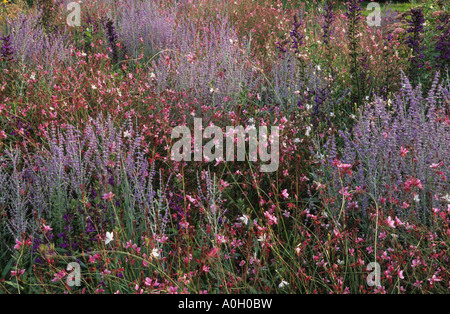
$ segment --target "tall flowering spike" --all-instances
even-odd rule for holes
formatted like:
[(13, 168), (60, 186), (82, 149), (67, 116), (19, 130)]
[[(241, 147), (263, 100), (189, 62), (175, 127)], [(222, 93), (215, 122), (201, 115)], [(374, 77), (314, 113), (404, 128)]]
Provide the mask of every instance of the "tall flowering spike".
[(330, 34), (331, 30), (330, 27), (334, 20), (333, 7), (332, 1), (328, 0), (325, 5), (324, 12), (323, 16), (324, 22), (322, 26), (323, 32), (323, 42), (325, 46), (327, 46), (329, 42)]
[(409, 35), (406, 42), (411, 49), (413, 54), (411, 59), (410, 70), (410, 79), (413, 81), (417, 74), (417, 69), (423, 67), (422, 59), (425, 57), (421, 51), (424, 50), (423, 39), (421, 35), (424, 30), (423, 26), (425, 19), (421, 7), (418, 8), (411, 8), (410, 13), (410, 20), (408, 21), (409, 27), (406, 31)]
[(301, 25), (302, 27), (302, 21), (296, 16), (298, 15), (294, 15), (293, 29), (290, 32), (291, 39), (292, 43), (292, 50), (293, 48), (295, 54), (299, 53), (299, 49), (300, 47), (303, 43), (303, 35), (300, 30)]
[(287, 51), (286, 47), (287, 41), (285, 40), (281, 42), (276, 42), (276, 47), (278, 50), (280, 54), (279, 58), (282, 58), (282, 55), (286, 53)]
[(357, 49), (359, 45), (358, 44), (358, 24), (361, 17), (361, 11), (362, 9), (360, 4), (363, 0), (349, 0), (347, 3), (348, 10), (345, 14), (348, 20), (348, 36), (349, 42), (351, 63), (350, 66), (350, 72), (352, 79), (353, 90), (352, 93), (352, 105), (361, 102), (362, 94), (359, 77), (359, 70), (358, 53)]
[(350, 19), (354, 18), (359, 19), (360, 17), (360, 13), (362, 10), (360, 3), (363, 1), (361, 0), (349, 0), (347, 3), (347, 12), (344, 14)]
[(112, 60), (115, 65), (118, 61), (118, 55), (117, 42), (118, 36), (117, 36), (113, 21), (109, 18), (106, 23), (106, 29), (108, 40), (109, 45), (112, 51)]
[(450, 66), (450, 14), (446, 13), (439, 18), (439, 22), (436, 28), (441, 32), (441, 34), (437, 42), (435, 50), (439, 51), (439, 55), (436, 57), (438, 65), (443, 68)]
[[(337, 151), (334, 139), (326, 144), (326, 155), (330, 156), (329, 164), (333, 164), (333, 158), (340, 157), (340, 161), (334, 162), (338, 170), (352, 169), (352, 177), (345, 175), (342, 182), (338, 176), (329, 180), (329, 186), (333, 186), (334, 191), (337, 195), (343, 186), (351, 186), (366, 187), (375, 199), (380, 199), (388, 195), (396, 195), (397, 200), (402, 200), (409, 203), (405, 208), (411, 205), (412, 201), (416, 201), (414, 211), (404, 211), (398, 206), (394, 213), (402, 220), (409, 215), (413, 215), (426, 223), (431, 209), (440, 205), (441, 200), (431, 198), (425, 202), (419, 203), (429, 195), (445, 195), (448, 191), (447, 179), (450, 175), (450, 168), (440, 166), (441, 161), (445, 165), (450, 164), (450, 153), (448, 146), (450, 135), (450, 126), (435, 118), (444, 114), (445, 103), (448, 92), (448, 81), (442, 80), (436, 74), (433, 84), (426, 97), (420, 88), (413, 88), (407, 78), (402, 75), (402, 88), (395, 97), (387, 102), (377, 97), (373, 102), (365, 104), (356, 123), (351, 130), (340, 131), (339, 135), (343, 145)], [(357, 198), (363, 211), (369, 209), (371, 201), (362, 195)], [(375, 185), (370, 182), (391, 182), (387, 185)], [(389, 194), (397, 189), (396, 194)], [(354, 165), (350, 169), (348, 165)]]
[(3, 44), (0, 51), (2, 59), (6, 60), (7, 61), (11, 61), (15, 58), (13, 58), (14, 50), (12, 46), (11, 37), (11, 35), (9, 35), (2, 37), (1, 40), (3, 43)]

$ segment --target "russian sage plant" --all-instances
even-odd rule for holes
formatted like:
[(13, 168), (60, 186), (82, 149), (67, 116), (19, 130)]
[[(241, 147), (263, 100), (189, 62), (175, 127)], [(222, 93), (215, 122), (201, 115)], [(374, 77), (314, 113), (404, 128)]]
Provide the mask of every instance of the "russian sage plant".
[[(447, 181), (450, 176), (450, 151), (448, 147), (450, 140), (450, 123), (444, 112), (445, 104), (450, 98), (450, 86), (448, 80), (438, 83), (437, 75), (425, 99), (419, 86), (414, 89), (407, 78), (403, 77), (403, 86), (396, 98), (385, 101), (379, 98), (364, 107), (360, 112), (355, 125), (351, 131), (341, 131), (339, 135), (343, 144), (340, 148), (334, 137), (327, 142), (324, 152), (326, 156), (322, 161), (323, 171), (331, 174), (327, 181), (329, 195), (337, 199), (343, 198), (344, 191), (348, 191), (347, 209), (360, 209), (364, 212), (376, 201), (386, 212), (392, 211), (399, 217), (412, 216), (426, 222), (433, 207), (447, 209), (445, 201), (449, 197), (450, 189)], [(340, 175), (343, 169), (348, 171), (346, 176)], [(358, 191), (353, 194), (349, 191)]]
[[(87, 227), (94, 221), (105, 221), (111, 229), (119, 223), (114, 212), (119, 208), (125, 209), (127, 230), (135, 230), (135, 235), (148, 232), (155, 236), (163, 237), (168, 219), (168, 202), (165, 195), (168, 186), (161, 183), (158, 190), (153, 187), (155, 172), (155, 166), (149, 162), (146, 156), (148, 149), (139, 131), (135, 129), (130, 121), (116, 127), (112, 119), (99, 117), (88, 122), (83, 131), (69, 125), (64, 130), (53, 127), (47, 135), (48, 143), (43, 148), (33, 152), (26, 151), (22, 154), (19, 150), (6, 150), (5, 156), (1, 158), (0, 179), (0, 206), (6, 209), (9, 218), (2, 231), (8, 230), (12, 238), (22, 238), (23, 232), (32, 235), (39, 229), (41, 220), (59, 222), (52, 226), (56, 232), (65, 232), (62, 217), (70, 212), (78, 212), (75, 218), (71, 218), (72, 223)], [(97, 225), (94, 229), (98, 231), (104, 227)], [(99, 211), (91, 211), (92, 207), (97, 207)]]

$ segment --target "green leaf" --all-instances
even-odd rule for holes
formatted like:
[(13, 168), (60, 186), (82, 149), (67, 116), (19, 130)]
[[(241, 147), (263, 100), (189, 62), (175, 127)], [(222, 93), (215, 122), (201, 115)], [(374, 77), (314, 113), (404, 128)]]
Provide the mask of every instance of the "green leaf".
[(6, 274), (10, 271), (12, 264), (14, 260), (15, 259), (11, 258), (5, 267), (2, 272), (2, 278), (6, 278)]
[(24, 290), (22, 289), (24, 288), (20, 286), (16, 283), (18, 282), (5, 281), (5, 283), (12, 286), (16, 289)]

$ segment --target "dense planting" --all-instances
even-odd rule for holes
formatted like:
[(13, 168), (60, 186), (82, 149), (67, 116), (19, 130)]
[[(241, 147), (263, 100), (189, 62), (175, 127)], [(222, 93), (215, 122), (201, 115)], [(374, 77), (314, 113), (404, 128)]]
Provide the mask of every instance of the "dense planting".
[[(449, 252), (450, 236), (450, 77), (450, 14), (447, 2), (437, 0), (381, 5), (379, 26), (368, 23), (367, 1), (217, 0), (167, 1), (152, 0), (99, 0), (80, 3), (80, 25), (68, 25), (68, 0), (4, 1), (0, 9), (0, 285), (1, 293), (448, 293), (450, 286)], [(175, 160), (173, 150), (178, 144), (173, 129), (186, 126), (190, 131), (188, 145), (194, 154), (218, 144), (219, 138), (207, 140), (211, 126), (219, 127), (227, 137), (240, 127), (250, 134), (254, 129), (263, 150), (279, 145), (276, 172), (261, 171), (268, 162), (260, 150), (253, 156), (251, 135), (232, 141), (236, 146), (228, 157)], [(370, 262), (380, 265), (379, 285), (369, 285)], [(74, 274), (69, 262), (80, 266), (81, 282), (75, 285), (68, 279)], [(274, 142), (274, 127), (279, 129), (279, 138)], [(194, 129), (201, 117), (203, 130)], [(238, 151), (242, 140), (247, 150)]]

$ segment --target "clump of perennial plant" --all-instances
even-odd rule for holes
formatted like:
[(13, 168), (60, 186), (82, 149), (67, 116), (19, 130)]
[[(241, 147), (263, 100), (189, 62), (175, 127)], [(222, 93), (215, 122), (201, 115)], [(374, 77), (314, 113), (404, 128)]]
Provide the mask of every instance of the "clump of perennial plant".
[(325, 153), (327, 157), (322, 160), (325, 171), (330, 175), (326, 181), (323, 177), (317, 180), (328, 186), (326, 192), (322, 191), (329, 201), (337, 202), (334, 208), (340, 208), (341, 204), (339, 200), (343, 200), (347, 212), (360, 211), (364, 212), (376, 205), (384, 213), (394, 214), (403, 219), (411, 219), (429, 223), (432, 209), (446, 210), (450, 191), (447, 181), (450, 176), (450, 153), (447, 146), (450, 141), (450, 123), (443, 109), (449, 98), (449, 81), (438, 82), (437, 75), (426, 99), (419, 88), (414, 89), (407, 78), (403, 78), (403, 86), (400, 92), (394, 99), (386, 101), (378, 98), (360, 110), (355, 127), (350, 131), (340, 131), (340, 137), (344, 145), (340, 150), (334, 138), (327, 143)]

